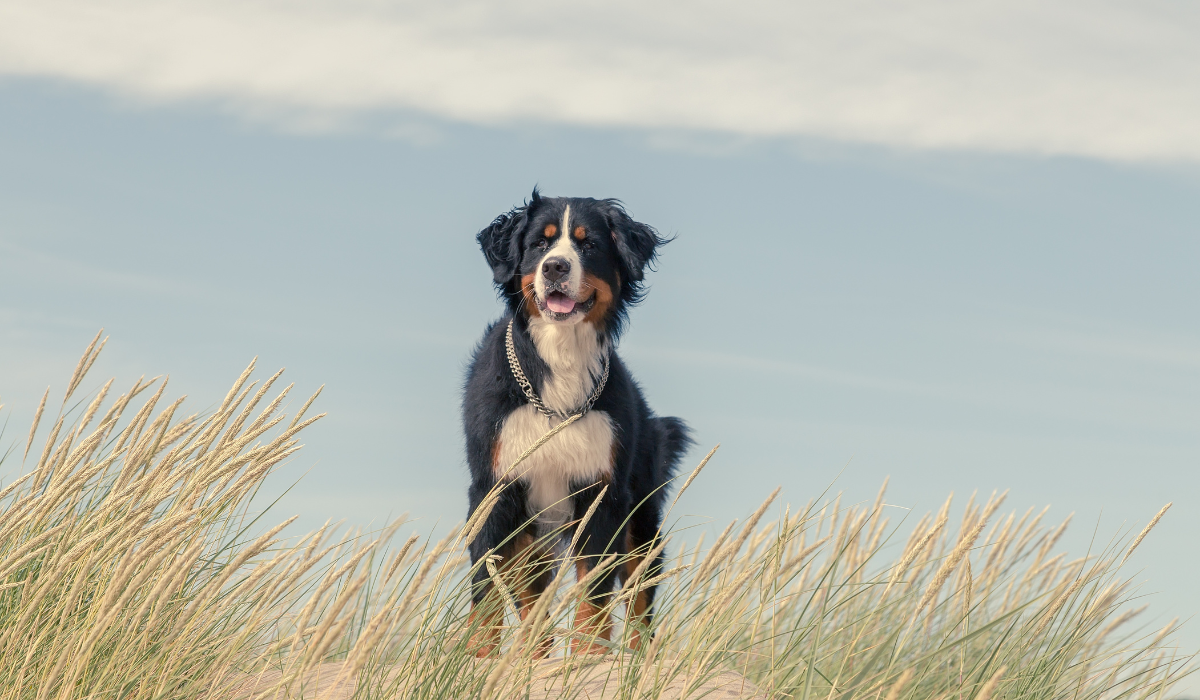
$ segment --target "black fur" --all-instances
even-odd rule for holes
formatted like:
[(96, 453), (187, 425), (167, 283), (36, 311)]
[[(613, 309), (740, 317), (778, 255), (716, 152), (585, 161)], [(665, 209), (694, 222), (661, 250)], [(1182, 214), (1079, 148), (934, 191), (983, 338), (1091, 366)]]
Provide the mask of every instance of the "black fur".
[[(614, 298), (596, 329), (614, 346), (627, 320), (629, 308), (644, 297), (644, 272), (654, 261), (658, 247), (666, 242), (649, 226), (634, 221), (616, 199), (545, 198), (535, 188), (530, 201), (497, 218), (476, 236), (508, 311), (486, 330), (470, 364), (464, 389), (463, 414), (467, 458), (470, 469), (469, 507), (471, 515), (495, 484), (493, 448), (507, 416), (527, 402), (509, 367), (505, 352), (505, 332), (510, 319), (514, 319), (514, 344), (522, 367), (539, 395), (551, 369), (540, 357), (528, 330), (529, 305), (522, 291), (521, 276), (531, 274), (542, 261), (545, 226), (559, 222), (564, 205), (571, 205), (571, 220), (585, 226), (589, 234), (579, 253), (585, 271), (609, 284)], [(580, 539), (579, 555), (594, 564), (609, 553), (626, 554), (627, 536), (635, 549), (652, 547), (660, 533), (668, 484), (691, 441), (687, 427), (679, 418), (654, 416), (641, 391), (616, 352), (612, 353), (609, 381), (592, 409), (608, 413), (615, 435), (613, 474), (604, 498)], [(524, 484), (518, 481), (506, 487), (469, 550), (474, 563), (490, 553), (509, 555), (513, 539), (537, 514), (530, 512)], [(599, 492), (601, 484), (573, 484), (575, 520), (580, 520)], [(612, 571), (598, 580), (593, 593), (598, 599), (608, 594), (623, 570)], [(475, 601), (480, 602), (491, 586), (485, 568), (477, 567)]]
[(530, 199), (523, 205), (497, 217), (490, 225), (478, 233), (476, 238), (493, 273), (493, 280), (498, 292), (514, 314), (523, 302), (519, 281), (521, 274), (531, 271), (538, 258), (529, 247), (531, 239), (535, 240), (546, 223), (555, 223), (565, 204), (572, 206), (572, 219), (581, 218), (591, 229), (606, 229), (611, 235), (598, 237), (591, 260), (585, 260), (590, 270), (619, 287), (618, 302), (610, 319), (607, 331), (613, 341), (619, 336), (626, 320), (629, 308), (639, 303), (645, 294), (644, 275), (656, 259), (658, 247), (668, 242), (651, 227), (633, 220), (619, 200), (583, 198), (543, 198), (536, 187)]

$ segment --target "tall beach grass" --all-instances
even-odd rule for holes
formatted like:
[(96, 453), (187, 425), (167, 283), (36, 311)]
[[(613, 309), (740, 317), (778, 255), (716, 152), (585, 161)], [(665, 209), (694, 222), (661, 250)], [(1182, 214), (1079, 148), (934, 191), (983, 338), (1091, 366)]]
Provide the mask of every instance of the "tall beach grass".
[[(262, 486), (277, 466), (296, 453), (301, 432), (322, 416), (309, 414), (315, 397), (293, 401), (277, 374), (255, 383), (251, 363), (215, 411), (190, 416), (168, 395), (166, 379), (140, 379), (122, 393), (110, 382), (77, 399), (102, 343), (96, 336), (61, 394), (45, 396), (27, 439), (18, 440), (0, 465), (0, 699), (311, 697), (318, 672), (356, 680), (358, 698), (519, 698), (546, 669), (535, 657), (553, 639), (555, 657), (572, 631), (571, 611), (586, 587), (562, 564), (548, 592), (523, 622), (509, 609), (502, 646), (490, 661), (469, 655), (469, 573), (463, 549), (479, 523), (467, 522), (436, 542), (404, 531), (403, 519), (371, 533), (328, 526), (298, 537), (261, 512)], [(741, 673), (767, 698), (884, 700), (1131, 700), (1168, 698), (1191, 660), (1174, 645), (1175, 622), (1159, 629), (1139, 625), (1138, 593), (1122, 566), (1163, 512), (1142, 530), (1120, 533), (1104, 546), (1074, 557), (1055, 549), (1067, 523), (1044, 523), (1044, 510), (1005, 511), (1002, 494), (953, 510), (949, 498), (938, 511), (903, 523), (890, 522), (882, 489), (874, 503), (843, 505), (840, 498), (788, 507), (774, 493), (755, 512), (709, 541), (668, 533), (664, 571), (641, 570), (612, 600), (613, 615), (650, 582), (660, 585), (653, 640), (632, 649), (633, 625), (618, 625), (608, 654), (611, 698), (656, 698), (669, 683), (699, 691), (707, 678), (727, 670)], [(567, 656), (554, 669), (563, 697), (579, 694), (571, 679), (597, 658)], [(497, 591), (517, 588), (522, 571), (492, 561)], [(510, 608), (504, 595), (489, 603)], [(683, 479), (713, 477), (698, 470)]]

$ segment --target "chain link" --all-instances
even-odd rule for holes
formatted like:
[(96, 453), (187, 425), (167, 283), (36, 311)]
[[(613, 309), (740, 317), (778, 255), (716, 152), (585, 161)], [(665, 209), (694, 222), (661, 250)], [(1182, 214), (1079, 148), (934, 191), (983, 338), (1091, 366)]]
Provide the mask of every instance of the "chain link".
[(541, 413), (551, 419), (565, 420), (575, 415), (582, 416), (590, 410), (598, 399), (606, 385), (609, 376), (610, 364), (610, 353), (606, 349), (604, 360), (603, 372), (590, 397), (583, 405), (572, 414), (563, 414), (545, 405), (532, 386), (522, 369), (516, 354), (513, 338), (513, 321), (511, 318), (506, 331), (506, 354), (511, 371), (527, 400)]

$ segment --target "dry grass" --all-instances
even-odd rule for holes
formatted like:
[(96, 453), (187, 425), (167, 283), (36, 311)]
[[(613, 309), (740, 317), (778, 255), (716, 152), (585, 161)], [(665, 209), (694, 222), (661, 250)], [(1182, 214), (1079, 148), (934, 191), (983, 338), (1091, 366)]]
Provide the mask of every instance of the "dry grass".
[[(275, 390), (278, 373), (258, 386), (247, 367), (218, 409), (206, 416), (176, 416), (182, 401), (165, 402), (166, 381), (142, 381), (113, 399), (110, 382), (89, 399), (68, 406), (103, 344), (94, 342), (77, 367), (57, 415), (47, 426), (44, 399), (25, 447), (29, 464), (0, 495), (0, 698), (225, 698), (252, 677), (271, 679), (255, 691), (259, 697), (303, 697), (305, 675), (331, 661), (345, 678), (358, 678), (358, 698), (460, 698), (517, 696), (534, 672), (533, 653), (546, 637), (567, 635), (570, 611), (583, 589), (564, 565), (534, 613), (519, 623), (511, 613), (500, 660), (480, 663), (467, 654), (469, 593), (463, 547), (477, 523), (467, 523), (436, 543), (413, 536), (395, 547), (398, 522), (380, 532), (338, 534), (330, 526), (299, 539), (283, 539), (283, 525), (268, 528), (253, 517), (250, 502), (274, 467), (297, 451), (297, 434), (321, 416), (306, 417), (312, 398), (289, 419), (283, 412), (289, 388)], [(1116, 537), (1105, 549), (1071, 560), (1053, 549), (1065, 526), (1049, 527), (1032, 511), (997, 516), (1004, 496), (966, 505), (958, 527), (950, 526), (951, 503), (901, 530), (886, 520), (882, 493), (872, 506), (812, 503), (794, 512), (769, 498), (743, 525), (731, 524), (712, 544), (672, 542), (665, 572), (645, 571), (614, 597), (614, 613), (654, 576), (661, 585), (654, 640), (636, 652), (625, 648), (630, 630), (618, 626), (611, 696), (654, 699), (668, 686), (697, 688), (707, 678), (731, 669), (742, 673), (770, 697), (833, 700), (982, 700), (1005, 698), (1124, 700), (1169, 697), (1172, 684), (1188, 672), (1188, 661), (1169, 644), (1174, 626), (1150, 631), (1133, 626), (1131, 583), (1120, 573), (1121, 557), (1146, 535)], [(521, 573), (501, 567), (496, 574), (509, 588)], [(561, 667), (567, 697), (577, 668)], [(30, 449), (44, 433), (42, 450)]]

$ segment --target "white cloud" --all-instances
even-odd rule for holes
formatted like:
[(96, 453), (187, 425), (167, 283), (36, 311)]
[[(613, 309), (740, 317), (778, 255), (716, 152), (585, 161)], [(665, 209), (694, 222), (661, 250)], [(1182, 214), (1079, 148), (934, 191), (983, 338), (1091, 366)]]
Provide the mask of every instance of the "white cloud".
[(368, 112), (412, 111), (467, 123), (498, 124), (534, 121), (605, 127), (682, 128), (755, 136), (813, 136), (910, 148), (954, 148), (1080, 155), (1116, 159), (1198, 160), (1200, 152), (1200, 5), (1157, 0), (1121, 3), (1104, 0), (908, 0), (891, 2), (784, 0), (657, 2), (614, 0), (565, 3), (538, 0), (407, 2), (372, 0), (0, 0), (0, 74), (65, 78), (144, 98), (216, 100), (245, 112), (321, 122)]

